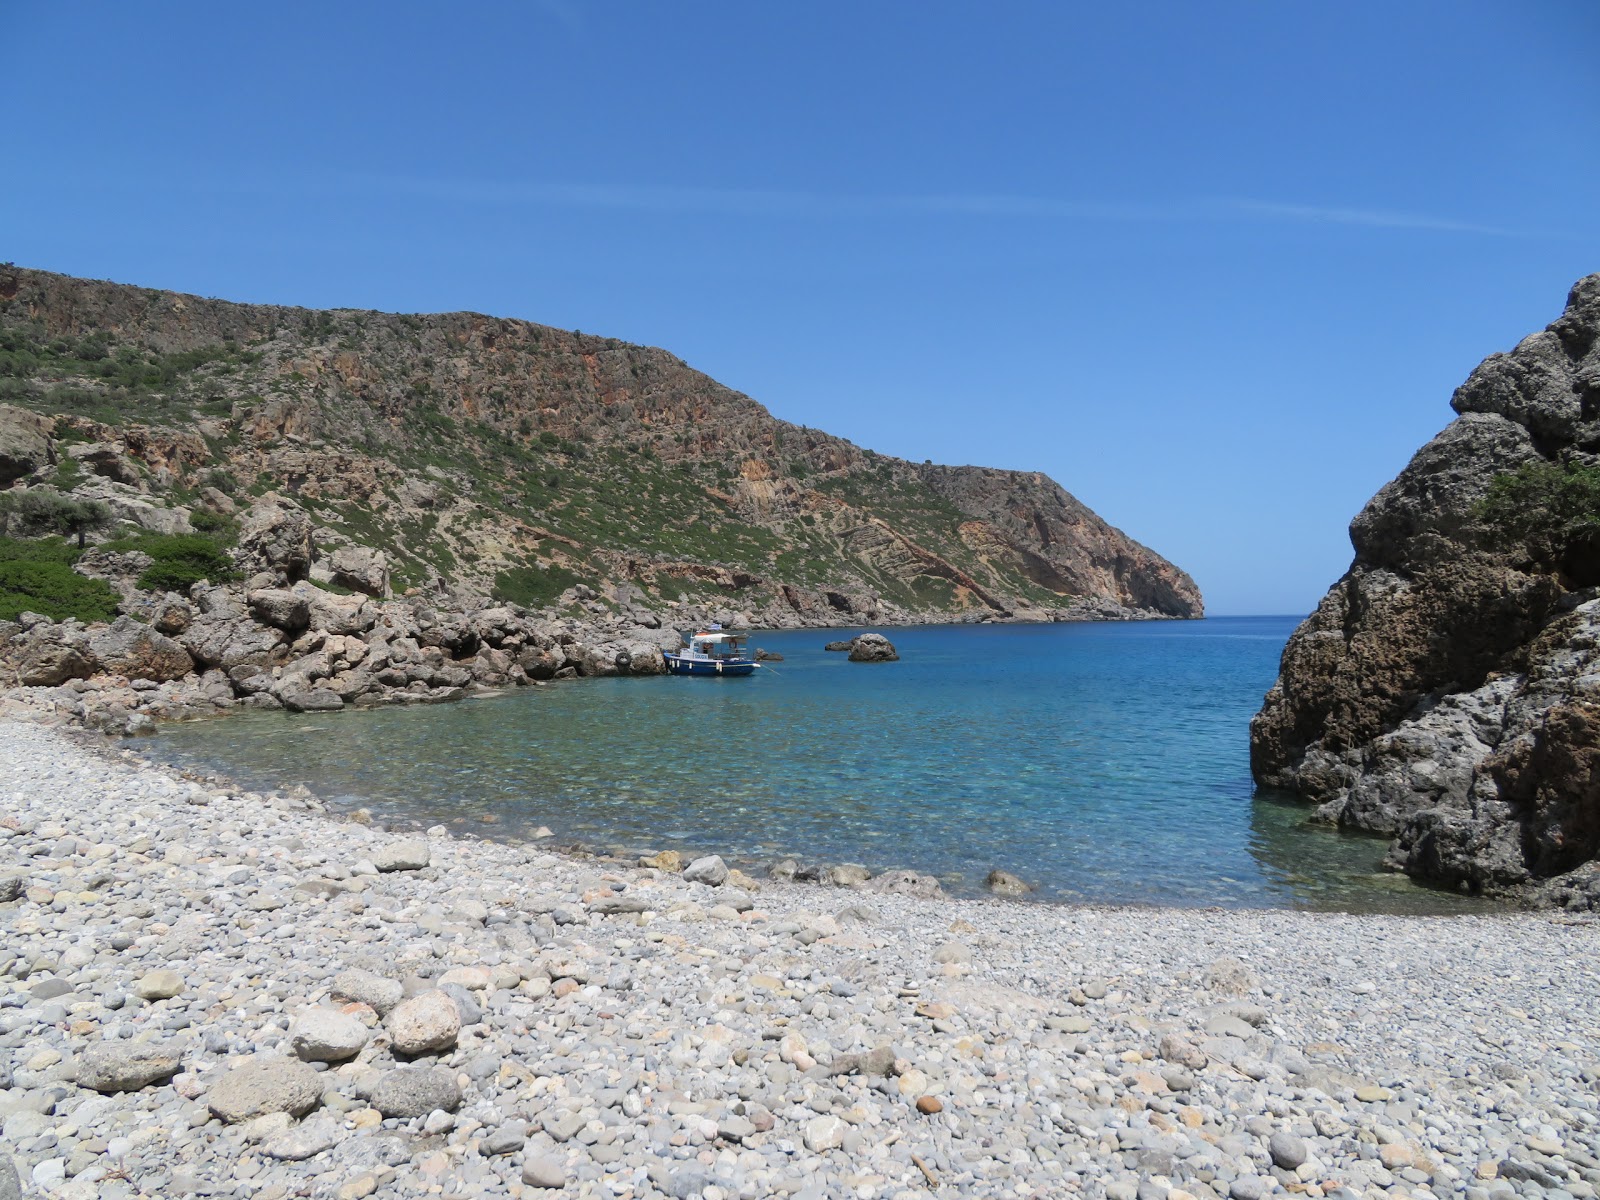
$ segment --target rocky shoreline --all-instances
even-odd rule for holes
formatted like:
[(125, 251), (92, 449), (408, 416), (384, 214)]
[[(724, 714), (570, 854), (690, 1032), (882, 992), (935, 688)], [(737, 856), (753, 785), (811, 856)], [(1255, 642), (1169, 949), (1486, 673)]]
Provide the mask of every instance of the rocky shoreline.
[(323, 1198), (477, 1196), (908, 1198), (934, 1195), (1148, 1197), (1593, 1195), (1600, 1180), (1600, 1119), (1594, 1085), (1600, 1027), (1592, 986), (1597, 927), (1591, 920), (1529, 914), (1443, 918), (1053, 907), (993, 900), (931, 901), (854, 886), (802, 887), (732, 875), (557, 857), (539, 849), (332, 819), (313, 797), (240, 792), (152, 767), (127, 750), (36, 725), (1, 722), (0, 755), (0, 1196)]

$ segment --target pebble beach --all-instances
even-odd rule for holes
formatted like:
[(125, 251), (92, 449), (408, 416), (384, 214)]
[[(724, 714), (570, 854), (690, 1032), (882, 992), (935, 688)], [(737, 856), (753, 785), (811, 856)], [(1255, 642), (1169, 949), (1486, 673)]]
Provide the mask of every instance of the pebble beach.
[(1600, 1005), (1595, 1002), (1596, 924), (1586, 917), (1522, 912), (1435, 918), (1245, 910), (1069, 907), (999, 900), (937, 900), (754, 879), (710, 859), (689, 870), (564, 856), (446, 829), (412, 830), (332, 817), (311, 795), (243, 792), (221, 779), (187, 779), (94, 737), (16, 722), (0, 726), (0, 1200), (234, 1197), (258, 1200), (443, 1197), (746, 1198), (1103, 1197), (1138, 1200), (1330, 1196), (1594, 1197), (1600, 1177)]

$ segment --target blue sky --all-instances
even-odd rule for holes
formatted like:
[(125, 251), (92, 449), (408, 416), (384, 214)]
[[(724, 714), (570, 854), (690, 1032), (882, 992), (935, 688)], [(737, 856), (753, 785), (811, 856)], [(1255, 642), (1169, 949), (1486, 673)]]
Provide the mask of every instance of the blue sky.
[(1449, 417), (1448, 396), (1480, 358), (1555, 318), (1572, 281), (1600, 267), (1600, 8), (1590, 0), (1350, 3), (669, 4), (97, 4), (0, 2), (9, 96), (0, 205), (0, 260), (241, 300), (424, 311), (470, 308), (664, 346), (783, 416), (907, 458), (1045, 470), (1105, 517), (1194, 573), (1214, 613), (1305, 612), (1349, 563), (1348, 519)]

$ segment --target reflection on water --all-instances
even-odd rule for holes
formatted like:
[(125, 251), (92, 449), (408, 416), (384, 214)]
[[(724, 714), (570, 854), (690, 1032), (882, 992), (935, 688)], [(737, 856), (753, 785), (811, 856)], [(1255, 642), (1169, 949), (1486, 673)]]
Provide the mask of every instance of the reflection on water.
[(500, 822), (482, 831), (513, 836), (546, 824), (561, 837), (612, 848), (706, 850), (755, 864), (780, 856), (933, 870), (956, 892), (977, 890), (989, 869), (1001, 866), (1037, 883), (1043, 900), (1458, 912), (1466, 902), (1377, 876), (1384, 844), (1306, 826), (1304, 807), (1252, 796), (1247, 763), (1247, 723), (1272, 679), (1292, 618), (1221, 618), (1199, 622), (926, 628), (892, 631), (902, 662), (855, 665), (820, 648), (832, 635), (817, 631), (766, 634), (754, 639), (786, 660), (750, 679), (585, 680), (441, 707), (302, 716), (256, 713), (168, 729), (145, 745), (158, 758), (222, 769), (255, 786), (303, 783), (338, 804), (365, 804), (398, 819), (470, 821), (492, 812)]

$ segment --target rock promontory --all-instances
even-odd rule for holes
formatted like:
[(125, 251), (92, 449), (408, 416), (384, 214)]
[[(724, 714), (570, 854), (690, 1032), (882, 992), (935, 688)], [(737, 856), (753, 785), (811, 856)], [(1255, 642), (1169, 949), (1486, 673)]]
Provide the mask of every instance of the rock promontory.
[(1295, 790), (1329, 823), (1392, 837), (1388, 864), (1421, 880), (1463, 890), (1515, 894), (1537, 902), (1585, 908), (1600, 906), (1600, 520), (1600, 280), (1600, 273), (1578, 281), (1559, 320), (1478, 366), (1451, 399), (1457, 416), (1351, 522), (1354, 563), (1291, 638), (1283, 654), (1280, 676), (1251, 725), (1252, 768), (1258, 784)]

